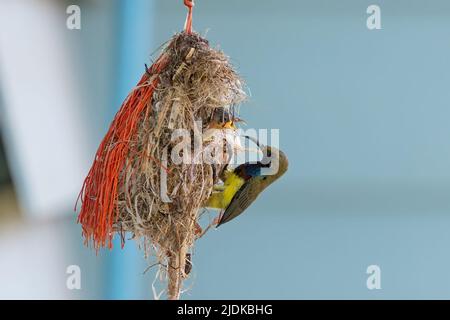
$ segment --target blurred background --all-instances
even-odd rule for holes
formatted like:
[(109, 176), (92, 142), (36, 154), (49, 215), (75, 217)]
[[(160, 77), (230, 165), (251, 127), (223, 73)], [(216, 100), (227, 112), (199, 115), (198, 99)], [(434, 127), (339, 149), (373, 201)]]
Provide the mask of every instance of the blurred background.
[[(218, 230), (212, 230), (196, 244), (191, 288), (183, 297), (189, 299), (450, 299), (450, 87), (450, 1), (399, 0), (395, 1), (333, 0), (240, 1), (196, 0), (194, 28), (229, 55), (251, 90), (251, 100), (240, 109), (250, 128), (279, 128), (281, 147), (290, 158), (290, 170), (286, 176), (263, 194), (246, 213)], [(72, 0), (0, 0), (0, 298), (83, 299), (151, 299), (155, 268), (143, 274), (148, 264), (132, 240), (122, 250), (95, 252), (84, 246), (73, 208), (99, 142), (126, 95), (144, 73), (144, 63), (151, 63), (151, 53), (183, 27), (186, 11), (181, 0)], [(381, 6), (381, 30), (369, 30), (366, 25), (368, 6), (374, 4)], [(67, 7), (74, 4), (81, 8), (81, 30), (66, 28)], [(68, 265), (81, 267), (81, 290), (69, 290), (66, 285)], [(381, 290), (368, 290), (366, 268), (377, 264), (381, 270)]]

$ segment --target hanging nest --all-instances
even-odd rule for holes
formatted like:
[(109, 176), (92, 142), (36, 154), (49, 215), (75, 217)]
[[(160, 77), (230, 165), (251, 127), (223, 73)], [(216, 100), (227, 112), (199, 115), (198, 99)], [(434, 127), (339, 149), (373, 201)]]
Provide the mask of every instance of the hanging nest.
[[(115, 118), (97, 153), (94, 163), (86, 179), (81, 194), (82, 206), (79, 218), (86, 241), (98, 249), (105, 246), (112, 248), (112, 241), (115, 231), (121, 235), (123, 245), (126, 231), (132, 233), (134, 237), (143, 241), (147, 250), (151, 250), (156, 256), (162, 271), (168, 280), (167, 296), (172, 299), (179, 298), (183, 281), (189, 274), (191, 253), (194, 243), (200, 232), (198, 220), (202, 204), (209, 198), (223, 168), (238, 145), (232, 137), (237, 133), (232, 129), (225, 129), (224, 125), (236, 116), (237, 106), (246, 98), (241, 80), (230, 64), (228, 58), (220, 51), (211, 48), (206, 40), (195, 33), (183, 32), (175, 35), (165, 48), (153, 66), (149, 68), (137, 86), (127, 98)], [(176, 132), (188, 132), (183, 136), (177, 135)], [(204, 161), (205, 156), (216, 161)], [(182, 141), (187, 148), (179, 148)], [(218, 156), (211, 153), (223, 152)]]

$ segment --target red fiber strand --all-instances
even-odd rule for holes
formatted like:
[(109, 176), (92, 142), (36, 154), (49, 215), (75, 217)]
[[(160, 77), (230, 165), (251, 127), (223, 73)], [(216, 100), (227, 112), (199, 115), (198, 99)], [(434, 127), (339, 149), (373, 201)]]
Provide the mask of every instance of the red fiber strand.
[(192, 30), (192, 13), (194, 5), (194, 1), (192, 0), (184, 0), (184, 5), (188, 7), (188, 14), (186, 19), (185, 28), (185, 32), (189, 34), (191, 34)]
[(82, 206), (77, 221), (83, 225), (83, 234), (88, 244), (91, 239), (96, 250), (107, 245), (111, 250), (114, 230), (113, 226), (118, 217), (117, 199), (120, 173), (124, 168), (126, 160), (130, 152), (130, 143), (135, 140), (138, 126), (144, 112), (148, 113), (154, 91), (159, 82), (158, 74), (164, 69), (168, 62), (165, 54), (150, 68), (149, 73), (145, 73), (134, 90), (129, 94), (116, 115), (109, 129), (98, 148), (93, 164), (85, 180), (79, 196)]

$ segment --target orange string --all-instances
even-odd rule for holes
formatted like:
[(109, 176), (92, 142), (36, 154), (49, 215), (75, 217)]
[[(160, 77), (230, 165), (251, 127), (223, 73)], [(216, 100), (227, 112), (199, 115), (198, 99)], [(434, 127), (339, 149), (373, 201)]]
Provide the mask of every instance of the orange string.
[(82, 224), (83, 234), (88, 244), (92, 240), (96, 249), (107, 246), (112, 249), (113, 227), (118, 218), (118, 187), (121, 183), (121, 173), (132, 150), (130, 150), (131, 142), (135, 140), (138, 126), (142, 117), (150, 106), (153, 93), (159, 82), (158, 76), (152, 78), (153, 75), (158, 75), (166, 66), (168, 62), (167, 56), (162, 56), (143, 76), (136, 87), (129, 95), (116, 115), (108, 131), (98, 149), (92, 166), (84, 182), (79, 198), (83, 204), (77, 220)]
[(188, 14), (186, 19), (185, 28), (185, 32), (189, 34), (191, 34), (192, 30), (192, 13), (194, 5), (194, 1), (192, 0), (184, 0), (184, 5), (188, 7)]

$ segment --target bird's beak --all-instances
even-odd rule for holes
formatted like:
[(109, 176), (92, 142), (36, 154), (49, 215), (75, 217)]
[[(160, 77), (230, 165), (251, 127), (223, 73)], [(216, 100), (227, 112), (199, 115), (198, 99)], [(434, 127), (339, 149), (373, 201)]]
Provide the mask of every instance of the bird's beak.
[(234, 121), (229, 121), (225, 123), (222, 126), (223, 129), (230, 129), (235, 130), (237, 129), (235, 125)]
[(259, 148), (261, 148), (259, 141), (255, 138), (249, 136), (245, 136), (243, 137), (255, 143), (258, 147)]

